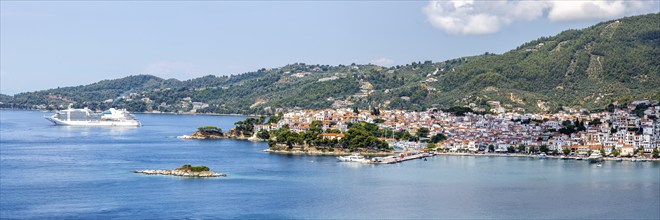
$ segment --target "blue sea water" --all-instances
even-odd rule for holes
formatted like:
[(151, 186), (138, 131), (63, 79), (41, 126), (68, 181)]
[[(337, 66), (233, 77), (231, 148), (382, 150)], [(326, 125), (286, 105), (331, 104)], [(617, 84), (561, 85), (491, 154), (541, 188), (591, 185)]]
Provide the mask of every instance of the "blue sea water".
[[(243, 117), (176, 115), (137, 115), (145, 126), (134, 128), (90, 128), (53, 126), (41, 116), (46, 113), (34, 111), (0, 111), (0, 218), (39, 219), (51, 218), (60, 219), (142, 219), (217, 218), (262, 219), (287, 218), (310, 219), (441, 219), (445, 218), (480, 219), (660, 219), (660, 162), (605, 162), (601, 168), (584, 161), (540, 160), (525, 158), (441, 156), (391, 165), (364, 165), (336, 162), (335, 157), (281, 155), (264, 153), (265, 143), (231, 140), (181, 140), (174, 136), (192, 133), (199, 126), (214, 125), (226, 130)], [(215, 171), (229, 174), (226, 178), (202, 179), (135, 174), (130, 171), (141, 169), (173, 169), (184, 164), (207, 165)]]

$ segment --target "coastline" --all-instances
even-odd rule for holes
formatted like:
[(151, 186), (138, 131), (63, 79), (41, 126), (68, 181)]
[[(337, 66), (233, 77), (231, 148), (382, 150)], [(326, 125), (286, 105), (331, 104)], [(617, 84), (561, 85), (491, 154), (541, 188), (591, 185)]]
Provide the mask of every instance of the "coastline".
[[(264, 152), (276, 154), (291, 155), (300, 155), (323, 156), (343, 156), (350, 155), (356, 153), (366, 156), (388, 156), (396, 154), (398, 152), (349, 152), (339, 149), (334, 149), (334, 151), (326, 151), (320, 150), (314, 147), (305, 147), (304, 149), (296, 148), (298, 149), (282, 150), (276, 150), (269, 148), (261, 151)], [(221, 136), (205, 135), (201, 135), (196, 132), (191, 135), (191, 139), (202, 140), (214, 140), (229, 139), (246, 141), (255, 142), (268, 142), (258, 138), (253, 137), (235, 136)]]
[(153, 114), (160, 115), (158, 114), (167, 115), (193, 115), (212, 116), (236, 116), (253, 117), (257, 117), (261, 115), (254, 115), (250, 114), (246, 115), (242, 114), (231, 114), (211, 113), (189, 113), (183, 112), (185, 113), (164, 112), (155, 113), (153, 112), (131, 112), (134, 114)]
[[(163, 112), (156, 113), (152, 112), (130, 112), (133, 114), (148, 114), (161, 115), (159, 114), (166, 115), (192, 115), (213, 116), (235, 116), (254, 117), (258, 117), (262, 115), (254, 114), (247, 114), (249, 115), (241, 114), (232, 114), (210, 113), (189, 113), (183, 112), (185, 113)], [(34, 109), (12, 108), (0, 108), (0, 110), (13, 111), (35, 111), (47, 113), (54, 113), (58, 112), (58, 110), (54, 110)]]
[(226, 177), (227, 175), (223, 173), (218, 173), (210, 171), (200, 171), (200, 172), (181, 170), (135, 170), (134, 173), (137, 173), (149, 175), (166, 175), (184, 177), (206, 178), (213, 177)]
[[(329, 152), (327, 151), (325, 152), (317, 150), (273, 150), (269, 148), (262, 151), (263, 152), (286, 155), (297, 155), (320, 156), (343, 156), (350, 155), (354, 153), (358, 153), (364, 156), (376, 156), (378, 157), (395, 155), (402, 152), (347, 152), (343, 151)], [(487, 157), (506, 157), (537, 158), (537, 155), (533, 154), (524, 154), (514, 153), (502, 154), (488, 153), (486, 154), (470, 153), (430, 152), (433, 156), (464, 156)], [(660, 162), (660, 158), (645, 158), (644, 157), (645, 161), (633, 161), (634, 158), (630, 157), (622, 157), (618, 160), (620, 158), (603, 157), (603, 161), (619, 161), (642, 162)], [(552, 159), (561, 160), (560, 156), (548, 155), (546, 159)], [(572, 157), (570, 158), (562, 158), (565, 160), (576, 160)]]
[[(298, 149), (294, 150), (274, 150), (269, 148), (261, 151), (267, 153), (287, 155), (298, 155), (321, 156), (344, 156), (358, 153), (364, 156), (374, 156), (378, 157), (395, 155), (402, 152), (348, 152), (340, 150), (336, 151), (322, 151), (315, 148), (302, 150)], [(487, 153), (483, 154), (475, 153), (463, 153), (441, 152), (429, 152), (434, 155), (445, 156), (466, 156), (489, 157), (518, 157), (537, 158), (537, 154), (504, 153)], [(230, 137), (208, 138), (201, 138), (193, 136), (193, 139), (203, 140), (208, 139), (214, 140), (221, 139), (228, 139), (241, 140), (253, 142), (267, 142), (260, 139), (241, 137)], [(611, 157), (603, 157), (603, 161), (631, 161), (635, 158), (629, 157), (613, 158)], [(568, 158), (560, 158), (560, 156), (552, 155), (548, 155), (546, 159), (555, 159), (576, 160), (572, 157)], [(646, 162), (660, 162), (660, 158), (644, 158)]]
[[(258, 117), (262, 115), (254, 114), (250, 114), (246, 115), (242, 114), (232, 114), (210, 113), (186, 113), (162, 112), (158, 113), (148, 112), (130, 112), (133, 114), (144, 114), (165, 115), (192, 115), (213, 116), (235, 116), (254, 117)], [(55, 113), (59, 111), (57, 110), (52, 110), (32, 109), (10, 108), (0, 108), (0, 110), (11, 111), (35, 111), (47, 113)]]
[[(435, 153), (435, 155), (444, 156), (474, 156), (497, 157), (521, 157), (536, 158), (538, 155), (530, 154), (509, 153), (505, 154), (497, 154), (489, 153), (485, 154), (465, 153)], [(648, 162), (660, 162), (660, 158), (643, 158)], [(618, 161), (619, 158), (603, 157), (603, 161)], [(631, 161), (635, 158), (629, 157), (620, 157), (621, 161)], [(563, 159), (559, 157), (561, 156), (548, 155), (546, 159)], [(566, 160), (576, 160), (572, 157), (570, 158), (563, 158)]]
[(227, 136), (207, 135), (201, 135), (196, 132), (191, 135), (190, 134), (190, 139), (201, 140), (220, 140), (224, 139), (241, 140), (253, 142), (266, 142), (259, 139), (256, 139), (251, 137), (231, 136)]
[(396, 152), (355, 152), (335, 151), (331, 152), (327, 151), (311, 150), (273, 150), (269, 148), (262, 151), (268, 153), (288, 155), (299, 155), (322, 156), (341, 156), (350, 155), (356, 153), (358, 153), (364, 156), (388, 156), (396, 154)]

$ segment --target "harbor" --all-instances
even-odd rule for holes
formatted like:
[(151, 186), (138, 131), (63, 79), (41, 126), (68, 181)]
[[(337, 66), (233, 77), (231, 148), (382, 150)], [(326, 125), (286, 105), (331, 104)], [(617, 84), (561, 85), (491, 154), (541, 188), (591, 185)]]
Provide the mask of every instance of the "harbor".
[[(138, 129), (105, 129), (94, 127), (50, 126), (39, 111), (3, 111), (0, 145), (2, 149), (2, 217), (9, 219), (96, 219), (211, 218), (215, 216), (243, 219), (265, 218), (270, 219), (285, 218), (313, 219), (326, 212), (328, 219), (392, 219), (418, 219), (428, 216), (481, 219), (494, 216), (503, 219), (531, 219), (539, 215), (555, 217), (559, 219), (590, 218), (633, 219), (658, 219), (658, 190), (660, 162), (603, 162), (602, 167), (583, 161), (551, 159), (540, 160), (509, 156), (462, 156), (446, 155), (436, 152), (436, 156), (387, 165), (337, 162), (336, 156), (296, 155), (264, 153), (268, 143), (229, 139), (216, 141), (186, 140), (171, 138), (188, 132), (204, 122), (212, 121), (225, 131), (231, 128), (238, 117), (152, 114), (138, 116), (147, 125)], [(139, 174), (135, 170), (175, 169), (185, 164), (208, 166), (211, 171), (227, 174), (227, 177), (202, 178)], [(264, 215), (247, 215), (244, 207), (251, 207)], [(502, 209), (500, 204), (515, 202), (517, 209)], [(618, 204), (626, 204), (625, 208), (617, 209)], [(480, 210), (475, 212), (475, 200)], [(479, 193), (475, 199), (471, 193)], [(550, 210), (547, 204), (554, 204)]]
[(573, 160), (584, 160), (590, 162), (615, 161), (645, 162), (650, 161), (659, 161), (658, 159), (637, 157), (624, 158), (618, 157), (619, 158), (611, 157), (582, 157), (578, 156), (570, 157), (551, 155), (546, 156), (530, 154), (498, 154), (486, 153), (482, 154), (476, 153), (443, 153), (433, 152), (410, 151), (406, 152), (399, 152), (394, 155), (383, 157), (373, 157), (369, 159), (360, 154), (354, 154), (349, 156), (337, 157), (340, 162), (356, 162), (368, 164), (394, 164), (417, 159), (422, 159), (426, 160), (427, 157), (442, 156), (470, 156), (503, 157), (523, 157), (539, 159)]

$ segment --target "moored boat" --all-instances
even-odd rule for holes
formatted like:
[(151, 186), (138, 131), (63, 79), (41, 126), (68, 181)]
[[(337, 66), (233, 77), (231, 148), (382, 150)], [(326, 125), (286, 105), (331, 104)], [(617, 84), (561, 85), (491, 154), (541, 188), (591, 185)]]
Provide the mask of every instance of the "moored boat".
[(598, 162), (603, 161), (603, 158), (601, 154), (599, 153), (601, 152), (596, 151), (594, 152), (586, 159), (590, 162)]
[(543, 152), (537, 155), (538, 160), (539, 159), (547, 159), (548, 158), (546, 154), (547, 153), (543, 153)]
[(365, 157), (359, 154), (351, 154), (353, 155), (345, 156), (339, 156), (337, 157), (338, 161), (343, 162), (367, 162), (368, 160), (364, 158)]
[(641, 157), (634, 157), (630, 160), (633, 162), (646, 162), (647, 160), (645, 158)]

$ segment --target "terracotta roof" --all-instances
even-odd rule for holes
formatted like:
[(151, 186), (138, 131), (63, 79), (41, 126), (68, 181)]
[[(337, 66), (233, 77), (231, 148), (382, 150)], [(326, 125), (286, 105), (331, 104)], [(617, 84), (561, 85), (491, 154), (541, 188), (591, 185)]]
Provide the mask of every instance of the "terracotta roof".
[(343, 137), (346, 135), (342, 134), (328, 133), (324, 134), (321, 135), (324, 137)]

